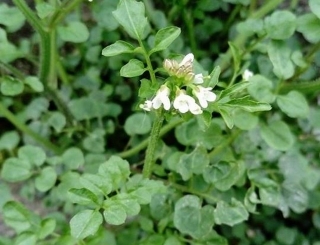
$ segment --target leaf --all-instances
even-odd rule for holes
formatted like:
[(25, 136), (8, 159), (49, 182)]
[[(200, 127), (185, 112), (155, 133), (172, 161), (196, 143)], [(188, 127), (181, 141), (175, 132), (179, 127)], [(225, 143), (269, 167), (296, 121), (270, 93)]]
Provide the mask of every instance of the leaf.
[(288, 39), (291, 35), (292, 36), (295, 30), (296, 26), (296, 16), (290, 12), (285, 10), (281, 10), (283, 11), (276, 11), (271, 15), (265, 18), (265, 29), (269, 37), (273, 39), (280, 40)]
[(293, 182), (289, 180), (290, 181), (285, 181), (282, 185), (282, 193), (286, 203), (295, 213), (302, 213), (306, 211), (308, 207), (309, 203), (309, 196), (307, 190), (304, 189), (300, 184), (296, 183)]
[(114, 197), (113, 200), (117, 201), (117, 205), (122, 207), (126, 212), (127, 216), (133, 216), (139, 214), (140, 210), (141, 209), (136, 197), (127, 193), (120, 193)]
[(266, 111), (271, 110), (271, 106), (269, 104), (265, 103), (258, 102), (251, 100), (248, 96), (246, 97), (230, 100), (229, 102), (222, 104), (218, 105), (223, 107), (225, 107), (224, 106), (236, 108), (244, 110), (249, 112)]
[(38, 234), (40, 239), (42, 239), (46, 238), (46, 237), (54, 232), (56, 225), (56, 220), (52, 218), (48, 218), (41, 221), (41, 227)]
[(311, 10), (313, 13), (314, 14), (320, 19), (320, 2), (317, 0), (309, 0), (309, 6)]
[(15, 245), (36, 245), (37, 241), (37, 235), (30, 231), (25, 231), (17, 236), (15, 240)]
[(221, 72), (221, 70), (220, 66), (216, 66), (213, 70), (210, 75), (210, 78), (208, 82), (206, 82), (205, 87), (210, 87), (214, 88), (217, 85), (219, 81), (219, 77)]
[(173, 26), (169, 26), (171, 27), (166, 27), (161, 29), (156, 33), (155, 38), (155, 42), (154, 47), (150, 50), (149, 54), (151, 55), (152, 53), (167, 49), (174, 40), (180, 35), (181, 31), (181, 29), (177, 27)]
[(250, 84), (251, 83), (247, 82), (243, 81), (245, 82), (240, 82), (233, 85), (229, 88), (226, 89), (222, 91), (220, 96), (221, 98), (235, 94), (241, 92), (249, 86)]
[(254, 75), (254, 76), (250, 78), (250, 83), (248, 87), (248, 91), (251, 96), (255, 99), (260, 102), (267, 103), (271, 103), (276, 99), (275, 95), (273, 91), (273, 85), (272, 81), (261, 75)]
[(297, 239), (297, 234), (298, 236), (297, 230), (292, 228), (288, 228), (284, 226), (279, 226), (281, 227), (277, 229), (276, 234), (277, 241), (278, 241), (282, 244), (289, 245), (294, 244), (294, 243)]
[(281, 196), (280, 189), (278, 186), (267, 186), (265, 187), (260, 187), (259, 190), (259, 194), (261, 201), (262, 204), (265, 205), (276, 207), (280, 204), (280, 200)]
[(144, 63), (136, 59), (131, 59), (129, 62), (120, 69), (120, 75), (124, 77), (134, 77), (142, 75), (142, 74), (148, 69), (144, 68)]
[(233, 43), (229, 41), (228, 43), (232, 54), (234, 65), (234, 71), (232, 72), (237, 73), (240, 67), (241, 61), (240, 49)]
[(235, 126), (243, 130), (250, 130), (256, 127), (259, 121), (259, 120), (258, 116), (255, 115), (246, 111), (239, 109), (233, 111), (233, 117)]
[(10, 7), (6, 4), (2, 2), (2, 4), (0, 4), (0, 24), (2, 24), (8, 28), (6, 29), (10, 32), (14, 32), (21, 28), (24, 24), (25, 22), (25, 18), (21, 11), (16, 7)]
[(83, 165), (85, 161), (83, 152), (78, 148), (74, 147), (68, 149), (63, 153), (62, 158), (62, 160), (65, 165), (68, 169), (76, 169)]
[(43, 168), (40, 173), (35, 179), (35, 186), (39, 191), (44, 192), (48, 191), (49, 190), (55, 185), (57, 177), (57, 174), (54, 168), (49, 166), (44, 168)]
[(319, 42), (320, 40), (320, 25), (319, 20), (316, 15), (315, 15), (311, 13), (307, 13), (299, 17), (297, 21), (297, 31), (298, 31), (303, 34), (304, 38), (310, 42), (315, 44)]
[(273, 148), (278, 150), (285, 151), (291, 148), (295, 140), (287, 124), (282, 121), (274, 121), (270, 123), (269, 124), (269, 125), (262, 124), (260, 130), (261, 135), (262, 137), (269, 146)]
[(271, 41), (268, 46), (268, 55), (273, 65), (273, 71), (275, 75), (281, 79), (287, 79), (293, 76), (295, 67), (294, 66), (293, 62), (291, 60), (291, 51), (287, 44), (283, 41)]
[(304, 118), (308, 117), (309, 113), (309, 106), (307, 101), (305, 97), (300, 93), (296, 91), (292, 91), (285, 95), (279, 95), (277, 98), (277, 103), (280, 109), (286, 114), (290, 117), (295, 118)]
[(90, 235), (94, 235), (98, 230), (103, 221), (103, 220), (102, 216), (98, 210), (83, 210), (75, 215), (70, 221), (71, 235), (76, 238), (79, 239), (83, 239)]
[(14, 149), (19, 144), (20, 138), (18, 133), (16, 132), (18, 131), (8, 131), (8, 130), (4, 133), (3, 133), (0, 139), (0, 150), (4, 150), (3, 149), (10, 151)]
[(232, 199), (230, 204), (223, 201), (219, 201), (216, 208), (214, 212), (214, 219), (217, 224), (225, 224), (231, 226), (233, 226), (244, 221), (248, 219), (249, 215), (246, 209), (242, 203), (233, 198)]
[(48, 119), (47, 123), (52, 127), (53, 127), (56, 133), (60, 133), (66, 125), (66, 117), (60, 112), (58, 111), (54, 111), (56, 112), (52, 112), (50, 117)]
[(145, 16), (145, 7), (142, 2), (138, 2), (134, 0), (121, 0), (116, 10), (112, 12), (115, 18), (118, 22), (125, 30), (129, 35), (131, 37), (137, 40), (143, 40), (148, 35), (150, 31), (150, 27), (147, 20)]
[(126, 212), (124, 208), (116, 204), (116, 205), (109, 206), (105, 207), (105, 209), (103, 213), (105, 221), (110, 224), (113, 225), (120, 225), (124, 223), (127, 217)]
[(95, 207), (99, 206), (100, 205), (100, 201), (98, 197), (92, 192), (86, 188), (81, 188), (79, 189), (73, 188), (68, 191), (69, 200), (70, 198), (71, 202), (80, 204), (81, 205), (92, 205)]
[(17, 182), (25, 180), (31, 177), (32, 176), (31, 167), (30, 163), (27, 160), (23, 159), (13, 158), (10, 158), (6, 159), (2, 167), (1, 173), (1, 177), (5, 180), (9, 182)]
[(89, 37), (89, 31), (87, 27), (81, 22), (75, 21), (71, 22), (67, 22), (67, 25), (65, 26), (61, 26), (59, 25), (57, 29), (58, 34), (61, 39), (62, 40), (68, 42), (81, 43), (86, 41)]
[(126, 120), (124, 126), (124, 128), (127, 134), (131, 136), (136, 135), (141, 135), (149, 133), (151, 129), (151, 120), (148, 114), (142, 113), (137, 113), (130, 115)]
[(24, 83), (26, 84), (36, 92), (40, 92), (39, 93), (44, 91), (44, 87), (42, 83), (41, 82), (38, 77), (33, 76), (29, 76), (25, 78)]
[(9, 201), (4, 205), (2, 210), (5, 223), (9, 226), (13, 228), (15, 231), (20, 232), (24, 231), (30, 228), (31, 226), (32, 219), (30, 218), (32, 217), (30, 211), (26, 209), (23, 205), (15, 201)]
[(102, 55), (108, 57), (114, 56), (125, 53), (133, 53), (135, 48), (134, 47), (134, 46), (129, 43), (126, 42), (121, 40), (119, 40), (114, 43), (106, 47), (102, 50)]
[(232, 109), (226, 108), (221, 108), (220, 106), (219, 110), (219, 114), (220, 113), (224, 121), (229, 129), (232, 129), (234, 125), (234, 120), (232, 116), (231, 115), (230, 111), (232, 111)]
[(191, 178), (193, 174), (201, 174), (205, 168), (209, 165), (209, 161), (210, 161), (206, 150), (204, 147), (198, 146), (189, 154), (184, 154), (180, 159), (177, 166), (177, 172), (181, 174), (183, 180), (187, 180)]
[(43, 19), (53, 14), (55, 10), (55, 7), (52, 5), (48, 3), (42, 2), (44, 3), (40, 3), (36, 4), (36, 9), (37, 13), (41, 20), (42, 19)]
[(18, 150), (18, 155), (19, 159), (23, 159), (28, 161), (31, 165), (36, 166), (42, 166), (46, 159), (46, 155), (42, 148), (35, 146), (29, 145), (25, 145)]
[(22, 81), (8, 76), (5, 76), (0, 78), (1, 87), (0, 88), (2, 94), (8, 96), (14, 96), (18, 95), (22, 93), (24, 89), (24, 85)]
[(104, 163), (100, 165), (98, 172), (103, 176), (110, 179), (114, 189), (116, 189), (123, 185), (127, 178), (129, 177), (130, 173), (129, 163), (121, 158), (117, 156), (111, 156), (109, 160)]

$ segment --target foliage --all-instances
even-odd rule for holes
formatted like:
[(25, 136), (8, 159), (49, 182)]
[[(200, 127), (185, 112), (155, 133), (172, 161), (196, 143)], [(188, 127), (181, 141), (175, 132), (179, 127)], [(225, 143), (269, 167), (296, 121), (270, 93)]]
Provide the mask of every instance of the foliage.
[(266, 245), (320, 245), (320, 176), (319, 147), (320, 113), (319, 104), (320, 28), (319, 1), (244, 0), (198, 1), (119, 0), (109, 1), (37, 1), (30, 5), (24, 0), (13, 0), (13, 4), (0, 3), (0, 112), (1, 120), (0, 143), (0, 205), (1, 217), (11, 233), (7, 236), (0, 225), (0, 244), (30, 245), (39, 244), (181, 245), (261, 244)]

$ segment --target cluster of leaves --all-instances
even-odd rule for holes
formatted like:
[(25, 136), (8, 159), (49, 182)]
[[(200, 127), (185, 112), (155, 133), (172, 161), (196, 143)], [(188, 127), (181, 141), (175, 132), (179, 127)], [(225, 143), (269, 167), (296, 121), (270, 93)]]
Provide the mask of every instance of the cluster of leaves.
[[(318, 245), (320, 241), (320, 177), (319, 148), (320, 110), (317, 106), (320, 87), (319, 75), (320, 57), (320, 6), (317, 0), (311, 0), (305, 5), (293, 0), (290, 6), (281, 5), (282, 0), (271, 0), (261, 5), (256, 1), (243, 0), (157, 1), (145, 0), (95, 1), (84, 3), (78, 0), (64, 1), (37, 1), (33, 10), (22, 0), (14, 0), (15, 6), (0, 3), (0, 113), (2, 124), (0, 135), (0, 209), (4, 223), (15, 232), (11, 237), (0, 234), (0, 244), (80, 244), (201, 245), (250, 244), (277, 245)], [(162, 62), (166, 57), (175, 58), (190, 52), (196, 56), (195, 70), (211, 77), (204, 82), (213, 88), (218, 97), (201, 115), (182, 117), (171, 114), (160, 132), (161, 139), (155, 153), (156, 162), (151, 180), (140, 175), (144, 155), (139, 153), (148, 146), (148, 135), (155, 119), (153, 113), (138, 112), (140, 102), (155, 95), (163, 80)], [(248, 68), (255, 74), (246, 81), (240, 77)]]

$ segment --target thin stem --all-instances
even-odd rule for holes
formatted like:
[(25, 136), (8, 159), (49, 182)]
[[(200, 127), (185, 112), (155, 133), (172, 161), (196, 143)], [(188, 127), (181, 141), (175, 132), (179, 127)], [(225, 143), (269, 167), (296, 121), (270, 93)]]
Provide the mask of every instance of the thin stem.
[[(135, 155), (147, 147), (149, 142), (149, 138), (147, 138), (131, 149), (122, 152), (117, 155), (121, 157), (122, 158), (127, 158), (131, 156)], [(159, 138), (163, 137), (163, 136), (178, 125), (182, 123), (183, 121), (183, 120), (179, 118), (175, 120), (171, 120), (171, 122), (164, 126), (163, 127), (160, 131), (159, 136)]]
[(209, 153), (209, 157), (212, 158), (217, 155), (233, 142), (240, 134), (241, 132), (241, 130), (237, 130), (226, 139), (218, 146), (213, 150)]
[(9, 64), (5, 63), (1, 61), (0, 62), (0, 67), (4, 68), (7, 71), (12, 74), (19, 79), (24, 79), (25, 77), (25, 75), (16, 68), (12, 66)]
[(190, 12), (187, 12), (186, 6), (183, 6), (182, 9), (183, 13), (183, 17), (184, 21), (186, 24), (188, 30), (188, 34), (190, 45), (190, 46), (192, 53), (196, 55), (197, 49), (198, 51), (197, 47), (195, 37), (193, 21), (192, 16)]
[(160, 136), (160, 131), (164, 120), (164, 116), (163, 109), (159, 109), (159, 111), (157, 112), (155, 120), (154, 120), (149, 140), (148, 144), (148, 148), (147, 148), (145, 160), (143, 168), (143, 176), (144, 178), (148, 178), (151, 176), (154, 163), (154, 158), (156, 149)]
[(20, 121), (18, 119), (15, 115), (11, 112), (1, 103), (0, 104), (0, 114), (2, 115), (9, 121), (17, 128), (24, 133), (30, 136), (47, 148), (51, 150), (57, 154), (61, 154), (61, 150), (49, 141), (31, 130), (29, 127)]
[(137, 40), (139, 41), (139, 45), (140, 45), (142, 49), (142, 53), (145, 59), (147, 64), (147, 68), (149, 72), (151, 80), (151, 81), (153, 85), (157, 83), (157, 82), (154, 70), (152, 65), (151, 60), (149, 56), (148, 52), (145, 47), (142, 41), (141, 40)]

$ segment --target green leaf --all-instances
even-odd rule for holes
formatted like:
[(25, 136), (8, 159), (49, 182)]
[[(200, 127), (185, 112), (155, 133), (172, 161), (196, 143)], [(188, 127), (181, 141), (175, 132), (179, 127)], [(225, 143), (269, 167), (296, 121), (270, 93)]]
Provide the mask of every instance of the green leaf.
[(300, 184), (296, 183), (293, 182), (289, 180), (290, 181), (285, 181), (282, 185), (282, 193), (286, 203), (295, 213), (302, 213), (306, 211), (308, 207), (309, 203), (309, 196), (307, 190), (303, 188)]
[(297, 234), (298, 236), (297, 230), (292, 228), (288, 228), (284, 226), (279, 227), (276, 232), (276, 237), (278, 241), (282, 244), (289, 245), (294, 244), (294, 243), (297, 239)]
[(40, 3), (36, 4), (36, 9), (38, 16), (42, 19), (43, 19), (53, 14), (55, 10), (55, 7), (49, 3), (41, 2), (43, 3)]
[(20, 138), (18, 133), (16, 132), (18, 131), (5, 131), (7, 132), (3, 133), (0, 139), (0, 150), (2, 150), (4, 149), (9, 151), (14, 149), (19, 144)]
[(246, 111), (239, 109), (233, 111), (233, 117), (235, 126), (243, 130), (250, 130), (256, 127), (258, 123), (259, 119), (258, 116), (255, 115)]
[(198, 146), (189, 154), (184, 154), (180, 159), (177, 166), (177, 172), (181, 174), (183, 180), (187, 180), (191, 178), (193, 174), (201, 174), (204, 170), (209, 164), (209, 157), (205, 148), (200, 146)]
[(135, 48), (134, 46), (129, 43), (126, 42), (121, 40), (119, 40), (114, 43), (106, 47), (102, 50), (102, 55), (108, 57), (114, 56), (125, 53), (133, 53)]
[(52, 112), (50, 117), (49, 117), (47, 122), (48, 124), (49, 125), (54, 128), (54, 130), (58, 133), (60, 133), (66, 125), (66, 117), (61, 112), (57, 111), (53, 112)]
[(70, 221), (71, 235), (76, 238), (79, 239), (83, 239), (90, 235), (94, 235), (98, 230), (103, 221), (103, 220), (102, 216), (98, 210), (83, 210), (75, 215)]
[(2, 167), (1, 173), (1, 177), (5, 180), (9, 182), (16, 182), (25, 180), (31, 177), (32, 175), (30, 162), (24, 159), (13, 158), (9, 158), (7, 159), (6, 159)]
[(300, 93), (296, 91), (292, 91), (285, 95), (279, 95), (277, 98), (277, 103), (280, 109), (286, 114), (290, 117), (295, 118), (304, 118), (308, 117), (309, 113), (309, 106), (307, 101), (305, 97)]
[[(9, 63), (15, 60), (20, 57), (24, 56), (23, 55), (17, 48), (17, 47), (12, 44), (8, 42), (1, 42), (0, 49), (0, 53), (1, 53), (0, 57), (0, 61), (4, 62), (5, 63)], [(19, 84), (19, 87), (21, 87), (21, 84)], [(6, 77), (3, 78), (6, 79)], [(19, 83), (21, 82), (20, 80)], [(1, 32), (1, 28), (0, 30)], [(17, 84), (16, 86), (18, 86)]]
[(22, 93), (24, 89), (24, 85), (22, 81), (8, 76), (5, 76), (0, 79), (1, 86), (0, 89), (2, 94), (8, 96), (15, 96)]
[(215, 188), (221, 191), (225, 191), (231, 188), (240, 178), (244, 173), (245, 169), (244, 163), (242, 162), (219, 162), (204, 169), (203, 174), (204, 180), (208, 183), (209, 183), (213, 184)]
[(40, 92), (39, 93), (44, 91), (44, 87), (42, 83), (41, 82), (38, 77), (33, 76), (29, 76), (25, 78), (24, 83), (26, 84), (36, 92)]
[(190, 195), (186, 195), (181, 198), (176, 202), (173, 220), (176, 228), (182, 233), (190, 235), (196, 239), (200, 239), (209, 233), (214, 223), (213, 213), (214, 211), (212, 206), (206, 206), (201, 209), (201, 203), (200, 199), (196, 196)]
[(117, 0), (115, 1), (102, 1), (96, 2), (91, 6), (92, 12), (91, 12), (96, 22), (95, 22), (101, 29), (105, 29), (110, 32), (110, 31), (114, 31), (119, 25), (112, 13), (116, 8), (119, 1)]
[(57, 174), (54, 168), (49, 166), (42, 169), (39, 175), (35, 179), (35, 186), (39, 191), (44, 192), (48, 191), (49, 190), (55, 185), (57, 177)]
[(39, 234), (39, 238), (42, 239), (46, 238), (46, 237), (54, 232), (56, 225), (56, 220), (52, 218), (48, 218), (41, 221), (41, 227), (38, 234)]
[(319, 18), (315, 15), (311, 13), (307, 13), (299, 17), (297, 21), (297, 31), (298, 31), (303, 34), (304, 38), (310, 42), (315, 44), (319, 42), (320, 40), (320, 27)]
[(313, 13), (314, 14), (320, 19), (320, 2), (317, 0), (309, 0), (309, 6), (311, 10)]
[(280, 40), (287, 39), (291, 36), (292, 36), (295, 30), (296, 26), (296, 16), (290, 12), (286, 10), (281, 10), (283, 11), (275, 11), (272, 15), (265, 18), (265, 29), (269, 37), (273, 39)]
[(241, 61), (240, 49), (233, 43), (232, 42), (228, 42), (229, 46), (231, 50), (232, 55), (234, 64), (234, 71), (232, 72), (237, 73), (240, 67)]
[(15, 245), (36, 245), (37, 241), (37, 235), (30, 231), (26, 231), (18, 235), (15, 240)]
[(144, 98), (150, 98), (156, 94), (156, 92), (159, 88), (158, 84), (153, 85), (151, 81), (147, 79), (142, 79), (140, 80), (141, 84), (139, 90), (139, 97)]
[(272, 81), (261, 75), (254, 75), (254, 76), (250, 78), (250, 84), (248, 88), (248, 91), (250, 95), (258, 101), (261, 102), (267, 103), (271, 103), (275, 100), (275, 96), (272, 90), (273, 90), (273, 85)]
[(250, 84), (249, 82), (243, 81), (245, 82), (240, 82), (233, 85), (229, 88), (226, 89), (222, 91), (220, 97), (222, 98), (228, 96), (230, 96), (237, 93), (241, 92), (247, 88)]
[(65, 165), (68, 169), (76, 169), (83, 165), (85, 161), (84, 158), (83, 152), (79, 149), (75, 147), (73, 147), (68, 149), (63, 153), (62, 158), (62, 160)]
[(81, 188), (79, 189), (73, 188), (68, 191), (69, 200), (70, 198), (71, 202), (76, 203), (83, 205), (92, 205), (96, 208), (99, 204), (100, 206), (100, 201), (98, 197), (92, 192), (86, 188)]
[(265, 205), (276, 207), (280, 204), (280, 200), (281, 196), (280, 190), (278, 186), (267, 186), (265, 187), (260, 187), (259, 190), (259, 194), (261, 201), (262, 204)]
[(180, 35), (181, 31), (181, 29), (177, 27), (173, 26), (169, 27), (166, 27), (158, 31), (155, 36), (155, 44), (153, 48), (151, 50), (149, 54), (163, 50), (167, 49), (174, 40)]
[(120, 225), (124, 223), (127, 217), (125, 209), (117, 204), (115, 205), (105, 207), (103, 214), (106, 222), (112, 225)]
[(120, 75), (124, 77), (134, 77), (142, 75), (146, 70), (146, 68), (144, 68), (144, 63), (139, 60), (135, 59), (131, 59), (129, 62), (120, 69)]
[(232, 129), (234, 125), (234, 120), (232, 116), (231, 117), (231, 113), (233, 109), (231, 108), (221, 108), (220, 106), (219, 110), (219, 114), (220, 113), (224, 121), (229, 129)]
[(273, 148), (278, 150), (285, 151), (291, 148), (295, 140), (287, 124), (282, 121), (274, 121), (270, 123), (269, 124), (269, 125), (262, 124), (261, 127), (260, 132), (262, 137), (269, 146)]
[(110, 179), (114, 188), (118, 188), (123, 185), (127, 178), (129, 177), (130, 173), (129, 163), (121, 158), (117, 156), (111, 156), (109, 160), (104, 163), (100, 165), (98, 172), (103, 176)]
[(205, 82), (206, 87), (210, 87), (214, 88), (218, 83), (219, 82), (219, 78), (221, 71), (221, 70), (220, 66), (215, 66), (213, 70), (210, 75), (210, 80), (209, 78), (208, 82)]
[(131, 37), (137, 40), (142, 40), (148, 35), (150, 31), (150, 27), (146, 17), (145, 16), (145, 7), (142, 2), (138, 2), (134, 0), (121, 0), (116, 10), (112, 12), (115, 18), (118, 22), (125, 30), (129, 35)]
[(262, 32), (264, 27), (264, 25), (263, 20), (259, 19), (250, 19), (250, 18), (243, 21), (238, 24), (237, 25), (237, 31), (243, 35), (244, 34), (248, 36), (251, 36), (256, 33), (258, 34)]
[(223, 106), (229, 107), (241, 109), (249, 112), (266, 111), (271, 110), (271, 106), (269, 104), (265, 103), (263, 103), (252, 100), (247, 96), (247, 97), (240, 98), (231, 100), (229, 102), (222, 104), (221, 104), (218, 106), (225, 107)]
[(281, 79), (287, 79), (293, 76), (294, 74), (294, 70), (295, 68), (293, 63), (291, 60), (291, 51), (287, 44), (283, 41), (271, 41), (268, 46), (268, 53), (271, 63), (272, 61), (273, 67), (273, 71), (275, 75)]
[(128, 216), (132, 216), (137, 215), (140, 211), (140, 205), (138, 202), (136, 197), (127, 193), (120, 193), (112, 199), (118, 203), (117, 205), (122, 207), (126, 212), (126, 213)]
[(105, 136), (106, 132), (102, 129), (101, 128), (97, 128), (86, 137), (83, 141), (83, 147), (87, 150), (96, 153), (103, 153), (105, 150)]
[(248, 219), (249, 215), (246, 209), (242, 203), (233, 198), (232, 197), (231, 203), (227, 203), (223, 201), (219, 201), (216, 208), (214, 212), (214, 219), (217, 224), (225, 224), (231, 226), (233, 226), (244, 221)]
[(21, 28), (24, 24), (25, 20), (25, 18), (21, 11), (16, 7), (9, 7), (7, 4), (3, 3), (1, 4), (0, 5), (0, 24), (2, 24), (7, 27), (8, 31), (10, 32), (14, 32)]
[(151, 131), (151, 120), (148, 114), (140, 113), (137, 113), (130, 115), (125, 122), (124, 128), (127, 134), (131, 136), (135, 135), (146, 134)]
[(65, 26), (61, 26), (59, 25), (57, 29), (58, 34), (62, 41), (71, 42), (78, 43), (85, 42), (89, 37), (89, 32), (87, 27), (81, 22), (74, 21), (72, 22), (67, 22), (67, 25)]
[(23, 205), (15, 201), (8, 201), (3, 207), (3, 214), (4, 220), (6, 224), (14, 229), (16, 230), (14, 231), (20, 232), (24, 231), (30, 228), (32, 220), (30, 211), (26, 209)]
[(31, 165), (36, 166), (42, 166), (46, 159), (46, 155), (42, 148), (36, 146), (28, 145), (27, 145), (22, 147), (18, 150), (18, 156), (20, 159), (27, 160)]

